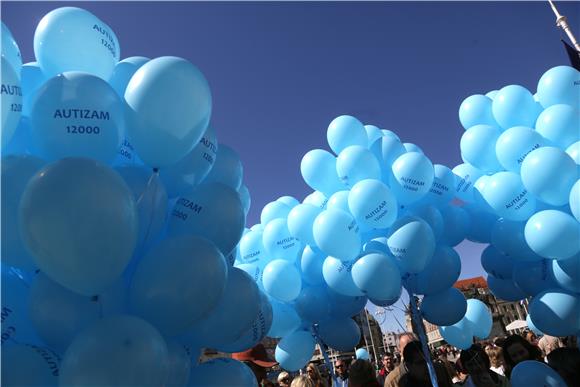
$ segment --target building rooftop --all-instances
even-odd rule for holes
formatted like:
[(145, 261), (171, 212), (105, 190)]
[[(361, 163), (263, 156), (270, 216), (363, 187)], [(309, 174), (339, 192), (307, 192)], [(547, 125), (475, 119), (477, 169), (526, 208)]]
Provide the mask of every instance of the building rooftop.
[(466, 290), (472, 288), (488, 288), (488, 286), (486, 280), (481, 276), (477, 277), (471, 278), (457, 281), (453, 286), (454, 287), (460, 290)]

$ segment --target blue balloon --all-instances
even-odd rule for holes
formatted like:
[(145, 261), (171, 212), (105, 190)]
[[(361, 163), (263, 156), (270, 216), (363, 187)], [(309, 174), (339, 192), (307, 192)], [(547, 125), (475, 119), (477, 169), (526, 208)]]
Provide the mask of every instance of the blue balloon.
[(567, 387), (566, 383), (556, 371), (546, 364), (538, 361), (530, 360), (526, 360), (517, 364), (511, 372), (510, 382), (513, 387), (542, 386), (545, 387)]
[(382, 181), (386, 183), (390, 183), (392, 172), (392, 165), (397, 158), (407, 152), (405, 148), (396, 135), (392, 136), (390, 135), (386, 135), (377, 140), (371, 145), (370, 149), (378, 160), (381, 167), (381, 171)]
[(22, 115), (29, 117), (30, 115), (34, 99), (38, 90), (47, 79), (40, 66), (37, 62), (30, 62), (22, 65), (21, 72), (21, 83), (23, 100), (22, 101)]
[(467, 299), (467, 308), (465, 316), (465, 319), (472, 323), (472, 327), (473, 335), (479, 339), (485, 339), (489, 337), (492, 327), (492, 316), (489, 307), (481, 301), (477, 299)]
[(279, 362), (280, 367), (288, 371), (296, 371), (305, 366), (312, 356), (315, 348), (315, 342), (310, 332), (301, 330), (297, 330), (282, 338), (282, 339), (278, 344), (275, 351), (275, 359)]
[(529, 313), (526, 317), (526, 320), (527, 326), (532, 332), (538, 336), (542, 336), (545, 334), (539, 330), (533, 323), (531, 319), (531, 315)]
[(392, 166), (392, 175), (390, 183), (391, 188), (397, 199), (400, 204), (409, 204), (418, 200), (427, 194), (431, 188), (434, 178), (434, 169), (432, 163), (426, 156), (421, 153), (415, 152), (409, 152), (398, 157), (394, 162)]
[(12, 139), (20, 121), (23, 101), (19, 72), (13, 69), (8, 61), (2, 55), (1, 62), (1, 93), (2, 97), (1, 106), (1, 137), (2, 151)]
[(496, 144), (495, 151), (498, 161), (506, 170), (520, 174), (521, 165), (527, 155), (534, 150), (548, 145), (548, 141), (540, 134), (532, 128), (523, 126), (516, 126), (508, 129), (499, 136)]
[(192, 368), (189, 377), (188, 386), (197, 386), (201, 387), (218, 386), (222, 386), (259, 387), (253, 372), (248, 366), (241, 362), (230, 358), (216, 358), (200, 364)]
[(517, 85), (508, 85), (499, 90), (492, 103), (492, 112), (497, 123), (504, 129), (508, 129), (515, 126), (522, 126), (533, 127), (539, 113), (533, 95), (524, 87)]
[(379, 180), (371, 179), (366, 179), (360, 181), (353, 186), (348, 196), (348, 206), (355, 219), (359, 225), (364, 225), (371, 228), (386, 228), (392, 225), (397, 218), (398, 208), (397, 200), (389, 188), (384, 183)]
[(285, 218), (278, 218), (269, 222), (266, 226), (263, 233), (263, 245), (270, 259), (283, 259), (291, 262), (295, 262), (298, 256), (301, 251), (302, 245), (299, 240), (298, 240), (292, 236), (288, 228), (287, 221)]
[(126, 137), (125, 137), (120, 146), (117, 153), (116, 157), (112, 164), (115, 166), (123, 166), (127, 165), (134, 166), (144, 166), (144, 164), (141, 160), (136, 153), (135, 149)]
[(417, 273), (423, 270), (434, 253), (435, 247), (435, 238), (432, 229), (426, 222), (419, 218), (413, 217), (406, 217), (398, 220), (391, 228), (391, 232), (388, 238), (388, 246), (391, 253), (401, 261), (401, 270), (410, 273)]
[(495, 148), (497, 139), (501, 134), (501, 130), (495, 126), (487, 125), (477, 125), (468, 129), (462, 136), (460, 144), (462, 159), (466, 162), (485, 172), (493, 172), (501, 170), (501, 166), (496, 156)]
[(435, 239), (438, 240), (441, 238), (443, 232), (444, 226), (444, 222), (443, 217), (441, 213), (435, 206), (429, 205), (424, 205), (409, 209), (408, 214), (422, 219), (430, 226), (433, 232)]
[(355, 355), (357, 359), (365, 360), (369, 361), (370, 360), (370, 356), (367, 350), (363, 348), (360, 348), (356, 350)]
[[(491, 234), (491, 242), (495, 248), (504, 254), (508, 255), (511, 260), (523, 260), (527, 261), (532, 260), (541, 260), (542, 258), (531, 250), (526, 241), (524, 233), (526, 222), (522, 222), (512, 221), (501, 218), (499, 218), (493, 226)], [(504, 274), (505, 280), (512, 276), (510, 274), (507, 278)], [(497, 275), (493, 274), (494, 276), (498, 277)]]
[(169, 197), (177, 197), (188, 194), (192, 190), (207, 177), (215, 163), (218, 151), (218, 145), (215, 131), (211, 125), (207, 127), (203, 136), (188, 154), (174, 164), (168, 166), (160, 170), (160, 176), (166, 188)]
[(328, 318), (331, 310), (331, 302), (326, 290), (326, 285), (311, 286), (304, 286), (295, 301), (294, 306), (298, 314), (302, 320), (312, 323), (317, 323)]
[(166, 386), (186, 386), (188, 381), (192, 365), (192, 359), (195, 355), (191, 356), (191, 349), (172, 339), (171, 341), (167, 341), (168, 357), (168, 366), (167, 377), (165, 383)]
[(351, 271), (355, 261), (343, 261), (328, 255), (323, 264), (323, 273), (324, 279), (329, 288), (340, 294), (348, 296), (360, 296), (364, 294), (355, 284), (353, 280)]
[(316, 245), (313, 234), (313, 225), (316, 218), (322, 210), (320, 208), (310, 204), (298, 204), (292, 209), (288, 215), (287, 224), (288, 229), (291, 235), (303, 244)]
[[(74, 7), (63, 7), (54, 10), (45, 15), (37, 26), (34, 37), (34, 53), (45, 74), (50, 77), (68, 71), (81, 71), (95, 75), (105, 80), (109, 80), (120, 57), (120, 47), (119, 42), (115, 34), (108, 25), (86, 10)], [(79, 52), (85, 53), (79, 56)]]
[(229, 186), (237, 191), (241, 186), (243, 178), (243, 166), (239, 156), (235, 150), (228, 146), (223, 144), (219, 144), (216, 158), (214, 164), (205, 178), (205, 182), (218, 182)]
[(580, 293), (580, 254), (576, 254), (575, 256), (561, 260), (555, 260), (551, 261), (554, 278), (559, 286), (571, 292)]
[(372, 253), (364, 256), (357, 260), (353, 266), (351, 272), (352, 278), (356, 286), (365, 293), (368, 297), (379, 300), (385, 300), (394, 298), (400, 293), (401, 281), (401, 274), (395, 259), (391, 256), (387, 255)]
[(129, 138), (141, 159), (149, 166), (162, 167), (173, 164), (185, 156), (201, 139), (209, 123), (212, 106), (212, 99), (208, 83), (199, 69), (185, 59), (174, 57), (160, 57), (152, 60), (140, 67), (131, 79), (126, 89), (125, 98), (127, 104), (128, 132)]
[(459, 110), (459, 119), (462, 125), (466, 130), (476, 125), (487, 125), (496, 126), (496, 123), (492, 113), (492, 104), (493, 100), (487, 96), (477, 94), (466, 98), (461, 104)]
[(481, 264), (486, 272), (496, 278), (504, 280), (511, 280), (515, 262), (513, 258), (509, 255), (507, 255), (498, 250), (495, 246), (490, 244), (483, 251), (481, 255)]
[(327, 130), (327, 140), (330, 147), (337, 155), (349, 146), (356, 145), (367, 147), (368, 139), (365, 128), (361, 122), (353, 116), (343, 115), (334, 119), (330, 124)]
[(22, 59), (19, 47), (13, 36), (11, 32), (4, 23), (5, 22), (1, 22), (1, 37), (2, 41), (1, 48), (1, 54), (7, 61), (10, 65), (14, 71), (20, 78), (20, 71), (22, 64)]
[(572, 106), (564, 104), (557, 104), (549, 107), (544, 110), (537, 119), (536, 128), (537, 132), (545, 138), (549, 140), (559, 147), (563, 149), (567, 148), (578, 140), (578, 129), (580, 126), (580, 114), (577, 106)]
[(380, 179), (381, 175), (381, 168), (377, 159), (371, 151), (365, 146), (354, 145), (346, 148), (341, 151), (336, 160), (336, 172), (341, 182), (348, 187), (352, 187), (357, 183), (366, 179)]
[(520, 221), (526, 220), (536, 211), (536, 200), (527, 189), (523, 185), (519, 175), (513, 172), (498, 172), (490, 177), (484, 188), (483, 196), (485, 200), (498, 216), (502, 217), (509, 220)]
[(577, 165), (580, 165), (580, 141), (577, 141), (572, 144), (566, 149), (566, 153), (574, 160)]
[(157, 386), (163, 384), (167, 375), (168, 350), (164, 339), (156, 329), (145, 321), (133, 316), (123, 315), (117, 315), (100, 320), (85, 330), (77, 336), (67, 350), (61, 364), (59, 384), (64, 385), (128, 385)]
[(385, 237), (379, 237), (369, 240), (363, 247), (362, 253), (368, 254), (369, 253), (375, 253), (390, 254), (388, 247), (388, 239)]
[(540, 261), (526, 262), (516, 262), (514, 265), (512, 279), (515, 285), (527, 295), (532, 297), (547, 289), (558, 288), (558, 285), (552, 273), (552, 260), (544, 259)]
[(461, 270), (461, 260), (457, 252), (451, 247), (443, 245), (438, 245), (435, 250), (433, 256), (424, 269), (420, 272), (409, 277), (406, 282), (406, 287), (414, 293), (419, 294), (429, 295), (441, 292), (451, 287), (458, 280)]
[(455, 182), (455, 196), (465, 202), (474, 202), (474, 194), (473, 194), (475, 182), (482, 176), (483, 176), (483, 172), (470, 164), (466, 163), (457, 166), (452, 169), (452, 172), (456, 175)]
[(572, 158), (564, 151), (555, 147), (543, 147), (533, 151), (524, 159), (521, 169), (521, 178), (524, 186), (535, 196), (540, 200), (548, 204), (556, 206), (561, 206), (567, 204), (569, 200), (569, 193), (572, 187), (578, 178), (578, 167)]
[(435, 325), (446, 326), (452, 325), (460, 321), (465, 315), (467, 308), (467, 303), (463, 294), (457, 288), (449, 288), (441, 292), (430, 295), (426, 295), (423, 299), (421, 305), (421, 313), (424, 319)]
[(454, 346), (460, 349), (466, 349), (470, 348), (473, 342), (473, 324), (465, 318), (455, 324), (448, 326), (440, 326), (439, 331), (441, 335), (445, 340), (449, 344)]
[(496, 298), (507, 301), (518, 301), (526, 298), (526, 294), (522, 290), (516, 286), (512, 280), (505, 280), (497, 278), (491, 275), (488, 275), (487, 280), (489, 288), (492, 293)]
[(576, 83), (580, 77), (580, 73), (572, 67), (568, 66), (556, 66), (545, 72), (540, 79), (537, 86), (537, 94), (539, 101), (544, 108), (557, 104), (567, 104), (573, 106), (578, 106), (579, 100)]
[(278, 301), (274, 299), (270, 299), (273, 317), (271, 326), (267, 334), (268, 337), (277, 338), (286, 336), (298, 328), (301, 324), (301, 320), (293, 306), (289, 304)]
[(390, 137), (395, 139), (399, 141), (400, 143), (400, 139), (398, 135), (394, 132), (390, 130), (385, 129), (381, 129), (382, 133), (383, 133), (383, 137)]
[(316, 206), (322, 209), (326, 209), (326, 204), (327, 206), (328, 199), (323, 193), (318, 191), (315, 191), (305, 197), (302, 203), (305, 204), (311, 204)]
[(248, 215), (251, 204), (251, 198), (249, 190), (247, 186), (243, 184), (242, 185), (238, 191), (238, 193), (242, 202), (242, 204), (244, 208), (244, 212), (246, 216)]
[(245, 219), (244, 211), (238, 194), (230, 187), (220, 183), (203, 183), (188, 194), (177, 201), (171, 213), (168, 224), (168, 235), (196, 235), (209, 239), (221, 250), (224, 255), (228, 255), (239, 243), (244, 229)]
[(313, 235), (317, 246), (326, 254), (345, 261), (354, 259), (360, 253), (361, 247), (361, 238), (359, 233), (359, 229), (353, 217), (349, 213), (335, 209), (330, 209), (321, 212), (315, 219), (313, 227)]
[(265, 266), (262, 280), (264, 288), (267, 294), (280, 301), (287, 302), (295, 300), (301, 292), (302, 282), (300, 274), (294, 263), (281, 259), (274, 259)]
[(96, 76), (79, 72), (67, 72), (50, 79), (39, 89), (33, 104), (31, 113), (32, 135), (39, 150), (44, 157), (51, 160), (74, 156), (89, 157), (109, 164), (114, 160), (125, 133), (125, 114), (121, 100), (108, 83)]
[(338, 177), (336, 169), (336, 157), (327, 151), (319, 149), (315, 149), (306, 153), (302, 158), (300, 168), (302, 177), (308, 186), (315, 190), (320, 191), (329, 196), (336, 191), (341, 189), (343, 185)]
[(302, 274), (302, 278), (304, 282), (310, 285), (321, 285), (325, 283), (322, 270), (324, 261), (326, 257), (321, 251), (308, 245), (304, 249), (301, 257), (300, 266)]
[(276, 201), (280, 202), (287, 205), (288, 206), (292, 209), (300, 203), (297, 199), (291, 196), (281, 196), (283, 197), (279, 197)]
[(109, 79), (109, 83), (121, 98), (123, 98), (128, 84), (130, 80), (138, 69), (150, 60), (149, 58), (138, 56), (132, 56), (124, 59), (115, 64), (115, 66), (111, 76)]
[(493, 100), (497, 94), (498, 90), (493, 90), (488, 92), (484, 95), (491, 99)]
[(47, 348), (26, 344), (10, 344), (2, 347), (1, 371), (2, 373), (2, 384), (8, 386), (55, 386), (59, 384), (59, 366), (60, 360), (59, 356)]
[(243, 271), (249, 275), (253, 280), (261, 291), (264, 291), (262, 282), (263, 268), (256, 263), (243, 263), (241, 264), (235, 264), (234, 268), (235, 267)]
[(453, 247), (457, 245), (465, 239), (470, 228), (470, 218), (468, 213), (463, 208), (451, 205), (441, 208), (441, 213), (444, 223), (444, 228), (441, 237), (441, 242)]
[(262, 224), (267, 224), (272, 220), (280, 218), (287, 219), (291, 208), (287, 205), (281, 202), (277, 201), (272, 201), (263, 207), (261, 214), (260, 220)]
[(349, 296), (338, 293), (334, 291), (330, 288), (327, 288), (327, 292), (331, 303), (331, 311), (330, 316), (335, 318), (352, 317), (360, 313), (364, 308), (368, 300), (366, 296)]
[(540, 330), (546, 334), (554, 336), (566, 336), (576, 334), (580, 329), (580, 296), (575, 293), (570, 293), (566, 291), (557, 289), (549, 289), (533, 297), (529, 307), (529, 312), (534, 325)]
[(328, 200), (326, 205), (326, 209), (336, 209), (344, 211), (350, 213), (350, 211), (348, 203), (348, 199), (350, 191), (348, 190), (342, 190), (334, 193)]
[(129, 262), (137, 241), (138, 223), (137, 207), (132, 193), (120, 176), (111, 169), (95, 161), (81, 158), (66, 158), (46, 166), (30, 180), (22, 196), (19, 212), (20, 222), (20, 231), (24, 244), (33, 257), (37, 266), (53, 280), (74, 291), (84, 295), (96, 295), (114, 282), (121, 274)]
[(537, 213), (530, 218), (526, 224), (525, 229), (525, 238), (527, 243), (533, 251), (544, 258), (559, 259), (565, 259), (573, 256), (580, 252), (580, 244), (578, 240), (578, 235), (580, 235), (580, 224), (570, 215), (564, 212), (555, 210), (545, 210)]
[(431, 187), (428, 193), (424, 196), (423, 200), (427, 203), (435, 205), (444, 205), (450, 202), (454, 198), (455, 176), (449, 168), (443, 165), (435, 164), (434, 167), (434, 179)]
[(204, 317), (218, 305), (226, 287), (227, 267), (222, 253), (208, 240), (194, 236), (180, 236), (167, 239), (163, 241), (142, 258), (138, 265), (129, 290), (129, 297), (132, 310), (153, 324), (165, 334), (172, 335), (183, 333), (193, 324)]
[(345, 318), (339, 319), (333, 318), (322, 322), (318, 326), (318, 334), (323, 342), (330, 347), (338, 351), (352, 351), (360, 341), (361, 335), (359, 326), (350, 318)]
[(367, 134), (368, 140), (368, 145), (369, 149), (376, 140), (383, 137), (383, 133), (382, 133), (381, 129), (373, 125), (364, 125), (365, 130)]
[(476, 209), (467, 207), (467, 209), (470, 219), (469, 228), (468, 228), (466, 237), (471, 241), (481, 243), (489, 243), (491, 240), (491, 231), (499, 216), (490, 213), (485, 210)]
[(270, 260), (267, 256), (262, 240), (263, 232), (255, 230), (247, 232), (241, 239), (239, 245), (240, 256), (243, 263), (251, 264), (255, 264), (262, 269)]
[(411, 143), (405, 142), (407, 143), (403, 143), (403, 145), (406, 151), (406, 153), (415, 152), (419, 153), (424, 154), (423, 150), (417, 145), (413, 143)]

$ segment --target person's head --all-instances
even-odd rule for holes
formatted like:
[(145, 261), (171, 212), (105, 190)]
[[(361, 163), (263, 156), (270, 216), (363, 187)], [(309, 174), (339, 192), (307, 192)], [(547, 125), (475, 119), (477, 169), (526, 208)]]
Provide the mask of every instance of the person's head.
[(456, 374), (456, 377), (462, 382), (466, 379), (468, 374), (463, 365), (460, 358), (459, 357), (454, 364), (454, 370)]
[(502, 346), (502, 354), (505, 362), (509, 369), (513, 369), (517, 364), (525, 360), (536, 360), (541, 359), (541, 353), (539, 349), (531, 344), (519, 335), (512, 335), (505, 340)]
[(407, 344), (412, 341), (418, 341), (418, 337), (413, 333), (411, 332), (408, 332), (404, 333), (400, 336), (399, 341), (398, 348), (402, 358), (404, 358), (404, 349)]
[(421, 344), (419, 341), (410, 341), (405, 345), (403, 353), (403, 360), (412, 379), (419, 381), (427, 381), (429, 377), (426, 361), (423, 354)]
[(385, 369), (390, 371), (394, 369), (395, 365), (394, 358), (392, 354), (390, 353), (386, 353), (385, 355), (384, 353), (382, 360), (382, 364)]
[(291, 382), (291, 387), (315, 387), (315, 383), (305, 375), (300, 375), (293, 379), (292, 384)]
[(537, 340), (537, 336), (532, 331), (528, 331), (527, 333), (526, 331), (525, 337), (528, 342), (532, 344), (535, 344)]
[(280, 373), (277, 378), (277, 381), (280, 386), (281, 387), (289, 387), (292, 380), (289, 373), (285, 371), (284, 371)]
[(570, 386), (576, 385), (580, 379), (580, 350), (577, 348), (557, 348), (550, 352), (547, 356), (548, 365), (561, 375), (566, 383)]
[(496, 368), (502, 366), (504, 362), (502, 354), (502, 349), (499, 347), (494, 345), (490, 345), (485, 348), (485, 351), (489, 357), (491, 366)]
[(314, 363), (311, 362), (307, 365), (306, 370), (306, 374), (311, 380), (316, 381), (320, 380), (322, 379), (319, 371), (317, 367)]
[(347, 371), (346, 366), (346, 362), (341, 359), (337, 359), (334, 364), (334, 368), (337, 375), (341, 376), (346, 374)]
[(246, 364), (254, 373), (259, 385), (263, 380), (267, 380), (267, 369), (279, 363), (270, 359), (263, 345), (259, 344), (248, 350), (232, 354), (232, 358)]
[(474, 343), (469, 349), (461, 351), (460, 356), (461, 362), (468, 374), (480, 374), (489, 372), (490, 364), (490, 360), (488, 356), (484, 350), (478, 345)]
[(358, 359), (353, 361), (349, 369), (349, 386), (354, 387), (363, 386), (376, 382), (375, 373), (372, 365), (369, 361)]

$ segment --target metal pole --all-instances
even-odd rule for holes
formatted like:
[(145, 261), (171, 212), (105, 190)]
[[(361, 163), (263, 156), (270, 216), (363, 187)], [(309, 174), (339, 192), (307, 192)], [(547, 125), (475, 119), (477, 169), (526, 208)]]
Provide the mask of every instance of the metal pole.
[(556, 21), (556, 25), (562, 29), (566, 34), (570, 40), (575, 49), (580, 52), (580, 43), (576, 39), (568, 24), (566, 17), (560, 14), (552, 0), (548, 0), (549, 3), (553, 11), (557, 18)]
[(365, 316), (367, 321), (367, 325), (369, 330), (369, 334), (371, 339), (371, 345), (373, 349), (374, 359), (375, 357), (375, 362), (378, 362), (378, 356), (377, 358), (376, 348), (374, 342), (373, 333), (370, 326), (370, 322), (368, 316), (368, 312), (365, 307), (364, 312), (365, 310)]
[(418, 310), (418, 309), (414, 294), (407, 289), (410, 297), (411, 315), (415, 322), (415, 326), (417, 327), (418, 333), (419, 338), (422, 345), (424, 357), (427, 364), (431, 382), (433, 387), (439, 387), (436, 375), (427, 344), (427, 341), (422, 322), (422, 318)]

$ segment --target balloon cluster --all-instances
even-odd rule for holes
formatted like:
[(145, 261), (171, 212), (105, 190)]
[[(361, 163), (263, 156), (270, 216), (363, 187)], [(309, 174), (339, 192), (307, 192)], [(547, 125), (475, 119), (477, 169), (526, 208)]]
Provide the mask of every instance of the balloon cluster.
[(186, 59), (132, 57), (120, 61), (120, 43), (110, 27), (91, 13), (79, 8), (63, 7), (48, 13), (39, 23), (34, 36), (35, 62), (22, 64), (19, 48), (6, 26), (2, 23), (2, 166), (2, 374), (5, 385), (117, 385), (166, 386), (208, 385), (211, 380), (224, 385), (255, 385), (255, 379), (249, 367), (230, 359), (196, 365), (202, 347), (224, 348), (269, 329), (272, 311), (268, 300), (249, 275), (233, 266), (235, 249), (243, 232), (251, 197), (242, 182), (243, 168), (236, 151), (218, 142), (210, 123), (212, 100), (209, 84), (200, 70)]

